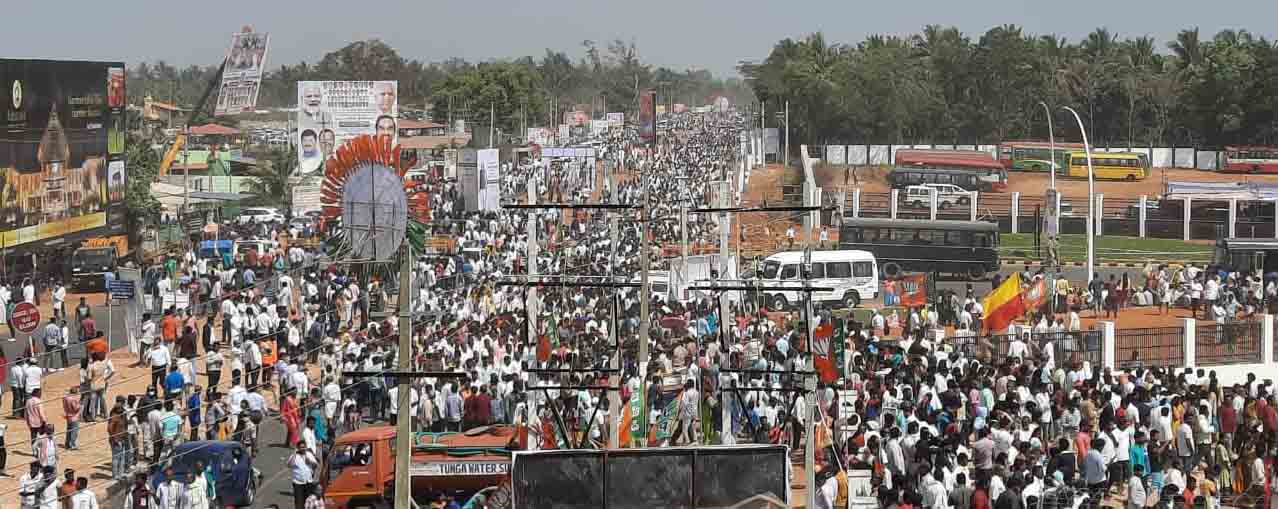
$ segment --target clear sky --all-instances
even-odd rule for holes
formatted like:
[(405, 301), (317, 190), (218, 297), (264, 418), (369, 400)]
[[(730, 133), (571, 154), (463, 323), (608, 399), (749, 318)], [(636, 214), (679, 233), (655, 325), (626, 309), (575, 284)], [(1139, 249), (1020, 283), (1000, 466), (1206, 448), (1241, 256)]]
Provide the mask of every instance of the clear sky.
[(1278, 19), (1278, 0), (1080, 0), (1053, 2), (1034, 0), (914, 0), (902, 3), (847, 0), (541, 0), (397, 0), (363, 1), (228, 0), (194, 1), (125, 0), (103, 2), (90, 0), (52, 1), (2, 0), (0, 14), (5, 21), (0, 40), (3, 57), (120, 60), (131, 63), (161, 59), (176, 65), (211, 65), (223, 56), (231, 34), (247, 23), (272, 35), (269, 66), (314, 60), (354, 39), (381, 38), (406, 58), (436, 62), (456, 55), (472, 61), (543, 54), (545, 48), (565, 51), (575, 59), (580, 58), (582, 40), (634, 39), (645, 62), (677, 68), (705, 68), (721, 76), (730, 74), (739, 59), (763, 59), (777, 40), (822, 30), (829, 41), (855, 42), (872, 33), (911, 34), (927, 24), (955, 25), (973, 38), (999, 23), (1015, 23), (1034, 34), (1055, 33), (1075, 42), (1102, 24), (1122, 36), (1154, 35), (1160, 49), (1179, 29), (1200, 26), (1205, 40), (1221, 28), (1244, 28), (1273, 39), (1278, 33), (1271, 21)]

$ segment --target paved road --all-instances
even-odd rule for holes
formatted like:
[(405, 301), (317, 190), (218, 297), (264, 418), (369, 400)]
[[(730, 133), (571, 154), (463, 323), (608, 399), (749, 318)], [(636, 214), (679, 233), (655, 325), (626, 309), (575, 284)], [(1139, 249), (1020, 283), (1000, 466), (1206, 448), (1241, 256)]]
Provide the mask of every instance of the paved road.
[[(39, 326), (33, 335), (18, 332), (16, 338), (12, 337), (7, 326), (0, 326), (0, 346), (9, 360), (20, 359), (28, 345), (28, 340), (33, 336), (37, 351), (43, 351), (42, 339), (43, 329), (51, 317), (47, 312), (49, 306), (46, 304), (41, 307), (41, 320)], [(108, 317), (106, 306), (90, 306), (99, 329), (109, 334), (112, 349), (127, 347), (127, 332), (125, 328), (125, 309), (117, 306), (111, 308), (112, 316)], [(72, 367), (78, 367), (79, 359), (84, 356), (84, 348), (73, 341), (68, 353)], [(78, 326), (70, 326), (72, 337), (78, 335)], [(74, 313), (74, 303), (68, 302), (68, 313)], [(52, 366), (61, 366), (60, 358), (53, 360)], [(7, 379), (1, 382), (7, 385)]]

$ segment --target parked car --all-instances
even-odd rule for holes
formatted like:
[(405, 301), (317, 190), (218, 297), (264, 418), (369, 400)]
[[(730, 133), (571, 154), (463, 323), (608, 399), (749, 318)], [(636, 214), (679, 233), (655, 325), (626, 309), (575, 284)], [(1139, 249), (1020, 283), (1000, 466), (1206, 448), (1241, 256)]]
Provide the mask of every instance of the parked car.
[(274, 208), (245, 208), (237, 218), (238, 224), (261, 223), (283, 223), (285, 219), (284, 215)]
[(202, 462), (213, 474), (215, 481), (214, 491), (217, 502), (213, 507), (250, 507), (255, 504), (256, 492), (261, 480), (261, 474), (253, 467), (252, 457), (240, 443), (229, 441), (193, 441), (177, 445), (172, 452), (172, 459), (164, 463), (162, 468), (152, 472), (149, 482), (153, 489), (165, 480), (165, 470), (170, 469), (180, 480), (193, 471), (197, 462)]
[(955, 205), (966, 205), (970, 200), (970, 193), (962, 188), (951, 184), (925, 184), (909, 186), (904, 189), (903, 202), (917, 208), (927, 208), (930, 203), (930, 195), (933, 189), (937, 194), (937, 206), (941, 209), (945, 209)]

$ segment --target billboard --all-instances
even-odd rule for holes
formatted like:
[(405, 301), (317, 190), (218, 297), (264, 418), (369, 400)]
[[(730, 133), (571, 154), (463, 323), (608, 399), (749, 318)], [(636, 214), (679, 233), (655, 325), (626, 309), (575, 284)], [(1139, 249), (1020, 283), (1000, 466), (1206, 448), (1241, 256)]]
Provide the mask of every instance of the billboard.
[(308, 179), (291, 179), (293, 182), (291, 186), (292, 196), (292, 214), (295, 216), (301, 216), (308, 212), (322, 210), (322, 194), (321, 190), (322, 179), (316, 178)]
[(548, 128), (540, 127), (535, 127), (533, 128), (527, 128), (527, 139), (529, 143), (545, 146), (551, 144), (555, 134)]
[(641, 449), (516, 451), (512, 457), (511, 476), (512, 504), (516, 507), (539, 508), (571, 508), (610, 509), (664, 507), (755, 507), (742, 505), (766, 497), (784, 503), (790, 499), (790, 466), (787, 447), (772, 445), (729, 446), (675, 447)]
[(219, 116), (249, 112), (255, 109), (265, 65), (269, 34), (261, 33), (244, 32), (233, 34), (231, 44), (227, 51), (217, 102), (215, 108), (215, 116)]
[(474, 149), (461, 149), (458, 153), (457, 172), (462, 194), (464, 210), (468, 212), (474, 212), (479, 210), (481, 206), (480, 195), (482, 188), (479, 172), (478, 151)]
[(498, 211), (500, 207), (500, 183), (501, 175), (499, 149), (479, 149), (476, 156), (479, 175), (478, 182), (480, 209), (487, 211)]
[(115, 218), (123, 218), (122, 200), (127, 179), (124, 151), (125, 72), (123, 63), (28, 60), (7, 60), (0, 61), (0, 155), (0, 247), (6, 248), (106, 226), (109, 212)]
[(656, 136), (656, 91), (649, 90), (644, 92), (641, 96), (640, 100), (639, 119), (639, 133), (641, 141), (649, 143), (654, 143)]
[(304, 175), (313, 174), (321, 168), (323, 161), (330, 157), (338, 146), (359, 135), (388, 134), (394, 138), (397, 134), (397, 81), (298, 81), (298, 173)]
[(609, 127), (614, 127), (616, 128), (623, 127), (624, 123), (624, 113), (615, 112), (611, 112), (606, 114), (606, 119)]

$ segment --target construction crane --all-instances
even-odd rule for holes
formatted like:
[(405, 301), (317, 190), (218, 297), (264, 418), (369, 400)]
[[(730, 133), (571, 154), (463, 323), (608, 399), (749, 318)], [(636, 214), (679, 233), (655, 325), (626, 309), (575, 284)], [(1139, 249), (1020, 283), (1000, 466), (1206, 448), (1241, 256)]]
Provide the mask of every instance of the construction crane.
[(184, 125), (183, 131), (177, 134), (173, 143), (166, 152), (161, 162), (158, 173), (159, 177), (166, 176), (180, 151), (186, 146), (186, 137), (191, 124), (195, 119), (197, 114), (202, 111), (212, 93), (216, 89), (226, 65), (226, 61), (224, 59), (210, 80), (203, 94), (195, 106), (190, 112)]

